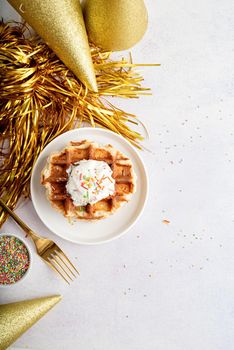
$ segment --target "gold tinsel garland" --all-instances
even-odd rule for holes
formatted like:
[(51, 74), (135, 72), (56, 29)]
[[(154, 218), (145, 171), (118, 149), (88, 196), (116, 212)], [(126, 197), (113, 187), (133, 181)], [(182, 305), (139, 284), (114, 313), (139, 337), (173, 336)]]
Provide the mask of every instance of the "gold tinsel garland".
[[(91, 45), (91, 53), (97, 77), (99, 92), (95, 93), (87, 89), (66, 67), (49, 48), (46, 44), (42, 42), (35, 36), (27, 38), (25, 36), (27, 29), (24, 24), (5, 24), (0, 21), (0, 172), (0, 197), (13, 209), (21, 195), (29, 196), (29, 182), (33, 165), (41, 151), (53, 138), (70, 129), (80, 126), (82, 122), (87, 122), (94, 126), (102, 126), (122, 135), (139, 148), (139, 141), (143, 139), (140, 134), (130, 128), (129, 123), (139, 124), (137, 118), (133, 115), (117, 108), (104, 98), (104, 96), (118, 96), (126, 98), (135, 98), (141, 95), (150, 94), (149, 89), (141, 86), (143, 78), (134, 69), (137, 65), (122, 59), (122, 61), (110, 61), (111, 52), (104, 51), (97, 47)], [(5, 213), (0, 211), (0, 226), (7, 217)]]

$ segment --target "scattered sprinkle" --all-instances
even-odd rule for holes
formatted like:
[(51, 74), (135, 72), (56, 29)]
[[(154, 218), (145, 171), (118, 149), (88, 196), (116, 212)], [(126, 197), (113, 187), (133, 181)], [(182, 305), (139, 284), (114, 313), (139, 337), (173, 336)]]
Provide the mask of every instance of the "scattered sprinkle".
[(170, 224), (170, 221), (166, 219), (165, 219), (161, 221), (163, 222), (161, 223), (166, 224)]

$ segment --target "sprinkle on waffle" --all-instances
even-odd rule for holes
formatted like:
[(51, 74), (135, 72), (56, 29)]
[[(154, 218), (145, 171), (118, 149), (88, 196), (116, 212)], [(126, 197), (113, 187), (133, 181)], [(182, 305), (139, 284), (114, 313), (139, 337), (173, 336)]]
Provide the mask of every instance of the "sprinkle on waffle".
[[(69, 219), (81, 219), (92, 220), (105, 218), (116, 211), (120, 207), (129, 200), (136, 189), (136, 177), (131, 160), (111, 145), (101, 146), (94, 142), (84, 140), (80, 142), (72, 142), (59, 153), (54, 153), (48, 158), (47, 163), (41, 174), (41, 183), (45, 186), (47, 197), (53, 207), (63, 213), (63, 215)], [(69, 189), (69, 183), (73, 183), (71, 175), (74, 172), (73, 176), (79, 176)], [(74, 190), (78, 191), (79, 195), (74, 195)], [(86, 165), (83, 169), (81, 165)]]

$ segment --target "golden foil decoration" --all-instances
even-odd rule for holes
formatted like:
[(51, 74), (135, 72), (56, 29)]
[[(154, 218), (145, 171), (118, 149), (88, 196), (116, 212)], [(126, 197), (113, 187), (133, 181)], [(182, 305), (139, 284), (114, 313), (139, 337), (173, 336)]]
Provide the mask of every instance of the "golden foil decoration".
[[(55, 54), (45, 43), (39, 42), (36, 37), (25, 38), (25, 26), (0, 23), (0, 196), (9, 207), (14, 208), (19, 198), (23, 195), (27, 197), (29, 193), (29, 184), (32, 168), (39, 154), (48, 143), (57, 136), (68, 130), (82, 126), (82, 122), (87, 122), (93, 126), (107, 128), (123, 136), (137, 147), (141, 147), (139, 141), (144, 139), (136, 129), (139, 122), (135, 115), (126, 112), (114, 106), (106, 97), (114, 96), (128, 98), (136, 98), (142, 95), (150, 95), (150, 89), (142, 87), (143, 77), (134, 70), (138, 65), (123, 59), (115, 62), (110, 59), (111, 52), (102, 50), (95, 46), (91, 47), (92, 58), (97, 74), (99, 94), (87, 89), (58, 58)], [(7, 218), (7, 213), (0, 209), (0, 227)]]
[(40, 298), (7, 304), (0, 305), (0, 350), (5, 350), (12, 344), (26, 331), (42, 317), (56, 304), (61, 300), (61, 296), (57, 295), (53, 296)]
[(147, 28), (148, 22), (148, 14), (143, 0), (85, 0), (83, 8), (84, 17), (86, 28), (90, 41), (107, 50), (117, 51), (129, 49), (137, 43), (143, 36)]
[(35, 30), (45, 41), (65, 64), (88, 88), (94, 91), (97, 91), (97, 87), (94, 69), (91, 57), (90, 50), (81, 7), (79, 0), (8, 0), (9, 2), (19, 13)]

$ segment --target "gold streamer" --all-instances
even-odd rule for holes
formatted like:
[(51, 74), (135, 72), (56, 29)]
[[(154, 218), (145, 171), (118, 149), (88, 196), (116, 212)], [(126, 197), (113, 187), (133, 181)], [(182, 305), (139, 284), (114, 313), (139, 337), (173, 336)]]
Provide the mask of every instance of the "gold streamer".
[[(88, 90), (58, 58), (49, 48), (46, 44), (39, 41), (37, 37), (25, 37), (26, 26), (19, 24), (5, 24), (1, 22), (0, 27), (0, 195), (9, 207), (14, 208), (21, 195), (29, 196), (29, 182), (33, 165), (43, 148), (55, 137), (66, 131), (80, 126), (83, 122), (87, 122), (94, 126), (100, 126), (111, 130), (123, 136), (140, 149), (139, 141), (143, 138), (138, 132), (131, 129), (130, 124), (139, 124), (136, 116), (119, 109), (106, 100), (106, 96), (117, 96), (127, 98), (136, 98), (140, 95), (150, 95), (150, 89), (141, 87), (143, 77), (134, 70), (137, 65), (125, 60), (119, 61), (110, 61), (111, 52), (104, 51), (94, 46), (91, 46), (92, 59), (97, 73), (98, 93)], [(5, 221), (7, 216), (4, 211), (0, 211), (0, 226)]]
[(97, 91), (97, 87), (93, 63), (91, 57), (89, 45), (81, 7), (79, 0), (26, 0), (7, 0), (24, 19), (49, 46), (72, 72), (85, 84), (93, 91)]

